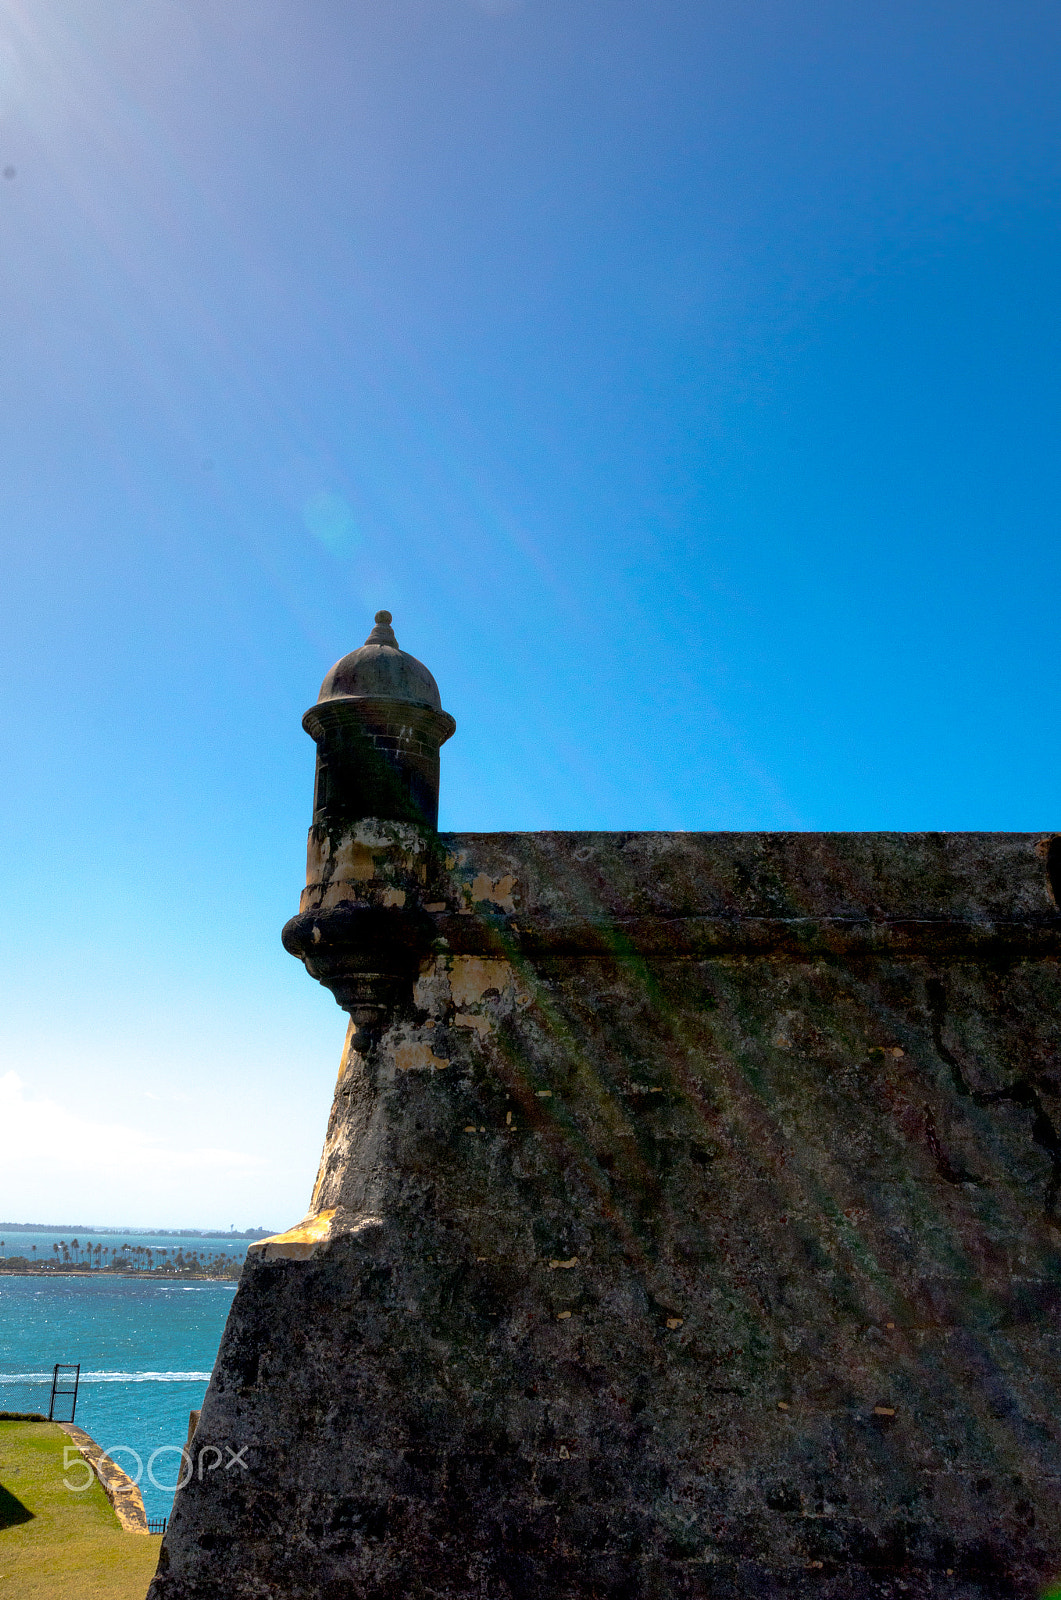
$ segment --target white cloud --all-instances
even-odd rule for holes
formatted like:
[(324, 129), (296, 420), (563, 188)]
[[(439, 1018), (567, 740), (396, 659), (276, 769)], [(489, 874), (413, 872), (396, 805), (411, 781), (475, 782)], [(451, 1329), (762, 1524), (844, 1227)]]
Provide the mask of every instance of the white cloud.
[(244, 1151), (206, 1144), (184, 1147), (166, 1141), (164, 1134), (123, 1123), (98, 1120), (66, 1102), (30, 1096), (16, 1071), (0, 1074), (0, 1217), (9, 1220), (106, 1223), (112, 1217), (131, 1222), (154, 1214), (160, 1227), (167, 1224), (168, 1214), (182, 1216), (188, 1213), (190, 1195), (209, 1196), (211, 1212), (234, 1216), (248, 1180), (260, 1178), (265, 1161)]

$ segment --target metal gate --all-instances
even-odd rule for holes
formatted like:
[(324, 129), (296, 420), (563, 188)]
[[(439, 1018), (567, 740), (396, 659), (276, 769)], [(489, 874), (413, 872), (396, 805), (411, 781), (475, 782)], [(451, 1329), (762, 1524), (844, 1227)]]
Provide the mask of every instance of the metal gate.
[[(48, 1420), (73, 1422), (76, 1409), (80, 1370), (80, 1364), (62, 1364), (57, 1363), (54, 1367), (48, 1414)], [(55, 1406), (57, 1400), (61, 1401), (66, 1399), (70, 1401), (70, 1416), (55, 1417)]]

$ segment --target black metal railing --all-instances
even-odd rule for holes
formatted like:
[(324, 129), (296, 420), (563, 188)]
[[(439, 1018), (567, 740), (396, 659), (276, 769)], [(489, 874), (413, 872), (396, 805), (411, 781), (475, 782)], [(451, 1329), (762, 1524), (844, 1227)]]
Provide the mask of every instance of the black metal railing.
[[(80, 1364), (66, 1364), (58, 1363), (54, 1365), (48, 1415), (48, 1419), (73, 1423), (75, 1415), (79, 1383)], [(56, 1401), (65, 1399), (70, 1401), (70, 1416), (56, 1418), (54, 1414)]]
[(168, 1524), (168, 1518), (164, 1517), (148, 1517), (148, 1530), (149, 1534), (165, 1534)]

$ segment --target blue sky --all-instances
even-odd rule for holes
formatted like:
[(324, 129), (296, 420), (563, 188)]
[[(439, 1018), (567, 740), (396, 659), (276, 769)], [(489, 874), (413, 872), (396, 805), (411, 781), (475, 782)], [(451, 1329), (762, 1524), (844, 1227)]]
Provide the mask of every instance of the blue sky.
[(0, 872), (0, 1220), (286, 1226), (305, 1208), (329, 1103), (344, 1019), (278, 945), (303, 877), (313, 751), (298, 722), (331, 662), (363, 639), (379, 606), (391, 608), (399, 641), (430, 664), (459, 730), (443, 754), (444, 828), (1045, 828), (1058, 826), (1057, 679), (1058, 247), (1061, 15), (1052, 3), (626, 0), (0, 0)]

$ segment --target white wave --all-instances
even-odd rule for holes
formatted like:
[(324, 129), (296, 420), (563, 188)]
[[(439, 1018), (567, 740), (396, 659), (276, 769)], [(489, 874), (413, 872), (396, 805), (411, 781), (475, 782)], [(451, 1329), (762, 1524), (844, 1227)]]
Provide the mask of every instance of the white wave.
[[(80, 1375), (79, 1383), (92, 1382), (130, 1383), (137, 1382), (188, 1382), (207, 1383), (212, 1375), (207, 1371), (130, 1372), (118, 1371), (83, 1371)], [(0, 1384), (52, 1383), (52, 1372), (42, 1373), (28, 1373), (0, 1374)]]

